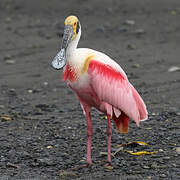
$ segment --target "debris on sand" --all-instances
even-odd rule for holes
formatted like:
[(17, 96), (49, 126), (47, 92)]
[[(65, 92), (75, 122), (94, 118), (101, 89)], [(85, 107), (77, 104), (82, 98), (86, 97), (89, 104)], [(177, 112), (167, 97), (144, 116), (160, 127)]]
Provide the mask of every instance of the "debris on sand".
[(147, 146), (148, 144), (144, 142), (140, 141), (135, 141), (131, 142), (124, 144), (117, 145), (118, 148), (124, 146), (129, 146), (136, 147), (138, 145), (143, 146)]
[(71, 176), (71, 178), (77, 176), (75, 172), (71, 171), (60, 170), (59, 173), (60, 177), (63, 178), (68, 178), (66, 177), (70, 178)]
[(131, 154), (132, 155), (140, 156), (141, 155), (147, 155), (156, 154), (158, 152), (156, 151), (151, 152), (145, 151), (134, 152), (132, 151), (125, 151)]
[(168, 71), (169, 72), (171, 72), (180, 71), (180, 67), (176, 66), (173, 66), (169, 68)]
[[(120, 152), (126, 152), (132, 155), (140, 156), (141, 155), (150, 155), (155, 154), (158, 152), (156, 151), (144, 151), (146, 150), (142, 151), (137, 151), (135, 152), (131, 150), (126, 150), (125, 147), (129, 147), (134, 148), (138, 146), (148, 146), (148, 144), (144, 142), (140, 141), (133, 141), (135, 142), (131, 142), (124, 144), (117, 145), (118, 149), (113, 153), (111, 153), (111, 156), (114, 157)], [(106, 155), (107, 157), (107, 153), (105, 152), (100, 152), (100, 155)]]
[(7, 165), (7, 167), (18, 168), (19, 168), (19, 166), (15, 164), (8, 162)]
[(1, 115), (0, 118), (2, 121), (11, 121), (13, 119), (8, 115)]

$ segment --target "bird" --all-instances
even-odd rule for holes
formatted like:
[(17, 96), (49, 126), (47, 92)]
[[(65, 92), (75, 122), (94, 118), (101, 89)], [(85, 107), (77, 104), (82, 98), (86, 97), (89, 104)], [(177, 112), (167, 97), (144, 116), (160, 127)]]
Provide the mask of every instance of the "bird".
[(138, 127), (140, 122), (148, 119), (148, 114), (146, 106), (143, 100), (137, 91), (129, 81), (127, 75), (123, 70), (120, 65), (113, 60), (107, 55), (101, 52), (92, 49), (86, 48), (77, 48), (77, 46), (81, 36), (81, 25), (79, 19), (75, 15), (70, 15), (65, 19), (64, 24), (64, 31), (62, 40), (61, 49), (54, 58), (51, 65), (54, 69), (58, 70), (63, 68), (63, 79), (74, 93), (79, 101), (86, 119), (87, 125), (87, 136), (88, 138), (87, 147), (86, 166), (92, 166), (92, 160), (91, 155), (92, 133), (91, 108), (95, 108), (100, 112), (105, 114), (107, 117), (107, 164), (110, 165), (112, 164), (111, 157), (111, 144), (112, 128), (111, 119), (114, 123), (118, 132), (123, 133), (128, 133), (129, 120), (131, 119), (134, 120)]

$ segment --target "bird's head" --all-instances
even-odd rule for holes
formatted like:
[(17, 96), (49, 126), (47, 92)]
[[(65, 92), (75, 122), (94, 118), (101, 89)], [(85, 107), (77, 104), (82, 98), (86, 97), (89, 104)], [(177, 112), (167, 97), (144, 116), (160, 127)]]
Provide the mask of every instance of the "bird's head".
[(69, 28), (70, 32), (69, 36), (71, 37), (70, 41), (74, 40), (78, 34), (80, 29), (80, 24), (78, 18), (75, 16), (68, 16), (65, 20), (64, 25), (65, 23), (64, 37), (66, 33), (66, 29), (68, 30)]
[(74, 41), (75, 43), (77, 39), (79, 40), (81, 32), (80, 32), (81, 30), (80, 23), (77, 17), (75, 16), (69, 16), (65, 19), (64, 26), (64, 32), (62, 42), (61, 48), (60, 52), (56, 55), (52, 62), (52, 64), (53, 68), (58, 69), (56, 70), (63, 68), (65, 66), (66, 62), (66, 50), (69, 44)]

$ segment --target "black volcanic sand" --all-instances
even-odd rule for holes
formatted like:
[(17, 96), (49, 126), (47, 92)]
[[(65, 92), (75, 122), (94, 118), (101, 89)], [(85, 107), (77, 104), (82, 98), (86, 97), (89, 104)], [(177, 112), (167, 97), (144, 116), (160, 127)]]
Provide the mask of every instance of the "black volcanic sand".
[[(180, 67), (180, 0), (111, 0), (68, 0), (64, 1), (54, 0), (32, 1), (18, 0), (0, 0), (0, 106), (0, 180), (31, 179), (77, 179), (81, 180), (88, 179), (180, 179), (180, 132), (180, 72), (176, 69), (171, 72), (167, 71), (173, 66)], [(61, 80), (62, 72), (53, 70), (50, 65), (52, 59), (59, 50), (63, 31), (63, 21), (70, 13), (78, 16), (82, 25), (82, 36), (79, 47), (87, 47), (105, 52), (119, 63), (128, 75), (129, 79), (139, 92), (147, 104), (150, 119), (144, 122), (138, 127), (131, 120), (129, 134), (122, 135), (118, 134), (113, 124), (112, 147), (112, 152), (116, 151), (117, 145), (137, 141), (148, 142), (148, 146), (136, 146), (126, 147), (112, 158), (113, 168), (105, 168), (106, 156), (99, 153), (107, 151), (107, 142), (106, 131), (107, 123), (105, 118), (94, 110), (92, 114), (93, 124), (93, 142), (92, 151), (93, 167), (72, 170), (73, 167), (83, 164), (85, 160), (87, 139), (86, 122), (79, 104), (74, 95)], [(130, 154), (124, 150), (156, 152), (155, 154), (137, 156)]]

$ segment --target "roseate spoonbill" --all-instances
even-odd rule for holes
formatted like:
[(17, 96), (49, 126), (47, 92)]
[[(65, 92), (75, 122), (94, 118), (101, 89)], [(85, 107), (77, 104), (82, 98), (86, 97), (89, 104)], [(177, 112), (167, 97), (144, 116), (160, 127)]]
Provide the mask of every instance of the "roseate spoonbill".
[(68, 16), (65, 20), (64, 34), (60, 51), (55, 57), (52, 62), (52, 66), (56, 69), (60, 69), (64, 67), (63, 79), (67, 82), (67, 84), (75, 93), (80, 103), (84, 113), (86, 117), (88, 134), (87, 153), (87, 157), (86, 161), (88, 166), (92, 164), (91, 155), (92, 127), (90, 111), (92, 107), (94, 107), (101, 112), (105, 113), (107, 116), (107, 120), (108, 128), (107, 126), (108, 144), (108, 158), (107, 160), (110, 165), (111, 163), (111, 137), (112, 131), (111, 122), (111, 118), (113, 119), (117, 129), (121, 133), (128, 133), (128, 128), (129, 120), (130, 118), (135, 121), (138, 126), (141, 120), (142, 121), (147, 119), (148, 115), (145, 104), (142, 99), (138, 93), (129, 81), (125, 73), (121, 67), (114, 61), (106, 55), (100, 52), (91, 49), (85, 48), (77, 48), (78, 43), (81, 35), (81, 26), (79, 21), (76, 16)]

